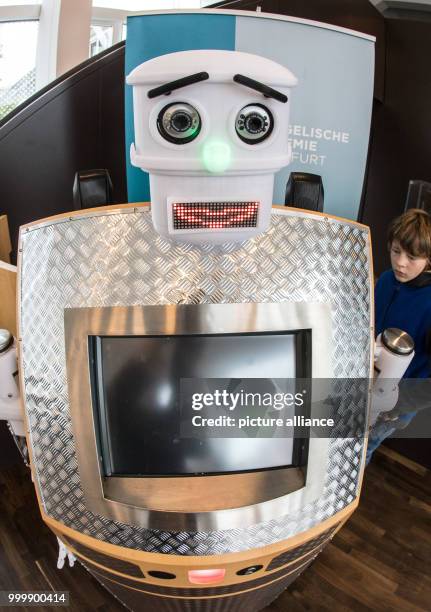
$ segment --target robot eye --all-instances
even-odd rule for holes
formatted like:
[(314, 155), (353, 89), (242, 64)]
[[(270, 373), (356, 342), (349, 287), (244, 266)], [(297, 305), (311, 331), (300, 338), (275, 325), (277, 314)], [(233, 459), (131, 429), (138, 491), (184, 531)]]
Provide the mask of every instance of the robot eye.
[(157, 119), (157, 126), (160, 133), (165, 140), (177, 144), (185, 144), (194, 140), (199, 135), (201, 128), (201, 119), (199, 113), (194, 107), (186, 103), (178, 102), (165, 106), (160, 112)]
[(273, 116), (270, 110), (264, 106), (259, 104), (251, 104), (241, 109), (237, 115), (235, 123), (236, 133), (242, 141), (248, 144), (257, 144), (268, 138), (272, 131), (274, 126), (274, 121)]

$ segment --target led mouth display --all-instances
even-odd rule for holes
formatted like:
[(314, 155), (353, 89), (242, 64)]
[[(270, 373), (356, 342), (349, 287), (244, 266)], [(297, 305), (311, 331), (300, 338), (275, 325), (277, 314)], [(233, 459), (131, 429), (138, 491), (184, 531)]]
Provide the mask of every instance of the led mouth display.
[(173, 216), (173, 230), (208, 229), (253, 228), (257, 227), (259, 202), (253, 201), (245, 202), (175, 202), (172, 204)]

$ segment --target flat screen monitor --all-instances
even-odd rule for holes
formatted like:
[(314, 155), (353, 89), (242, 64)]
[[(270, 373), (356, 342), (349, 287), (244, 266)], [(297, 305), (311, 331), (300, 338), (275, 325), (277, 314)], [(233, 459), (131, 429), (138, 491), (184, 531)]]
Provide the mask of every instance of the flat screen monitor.
[(201, 430), (198, 437), (182, 437), (180, 430), (180, 387), (182, 379), (268, 379), (267, 383), (271, 388), (271, 379), (277, 379), (278, 389), (281, 379), (305, 378), (310, 375), (311, 353), (310, 329), (277, 333), (265, 333), (135, 336), (90, 336), (93, 401), (98, 442), (105, 476), (175, 476), (201, 474), (225, 474), (298, 465), (299, 458), (293, 437), (256, 438), (250, 437), (214, 438), (208, 428), (208, 438)]

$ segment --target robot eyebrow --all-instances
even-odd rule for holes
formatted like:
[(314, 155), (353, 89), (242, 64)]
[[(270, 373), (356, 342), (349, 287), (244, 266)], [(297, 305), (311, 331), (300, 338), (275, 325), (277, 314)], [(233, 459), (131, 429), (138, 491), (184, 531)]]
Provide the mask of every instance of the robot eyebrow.
[(169, 95), (173, 91), (180, 88), (203, 81), (209, 79), (209, 74), (206, 72), (199, 72), (167, 83), (150, 90), (149, 89), (147, 96), (151, 99), (163, 95)]
[(262, 94), (268, 98), (272, 98), (285, 104), (288, 100), (288, 97), (284, 94), (260, 82), (240, 74), (236, 74), (233, 78), (233, 81), (240, 84), (255, 90)]

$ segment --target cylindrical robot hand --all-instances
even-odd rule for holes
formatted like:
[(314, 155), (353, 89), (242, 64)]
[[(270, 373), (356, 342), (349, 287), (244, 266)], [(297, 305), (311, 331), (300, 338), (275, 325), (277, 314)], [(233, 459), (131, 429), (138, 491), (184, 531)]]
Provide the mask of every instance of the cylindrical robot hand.
[(0, 420), (7, 420), (9, 423), (13, 432), (17, 435), (25, 436), (23, 421), (19, 401), (19, 389), (17, 383), (17, 357), (15, 340), (8, 330), (0, 329)]
[(398, 385), (414, 356), (414, 341), (408, 333), (396, 328), (388, 328), (377, 337), (375, 351), (375, 362), (374, 367), (375, 373), (375, 377), (372, 395), (372, 403), (370, 417), (370, 426), (373, 426), (382, 412), (386, 412), (392, 410), (397, 403), (399, 394)]

